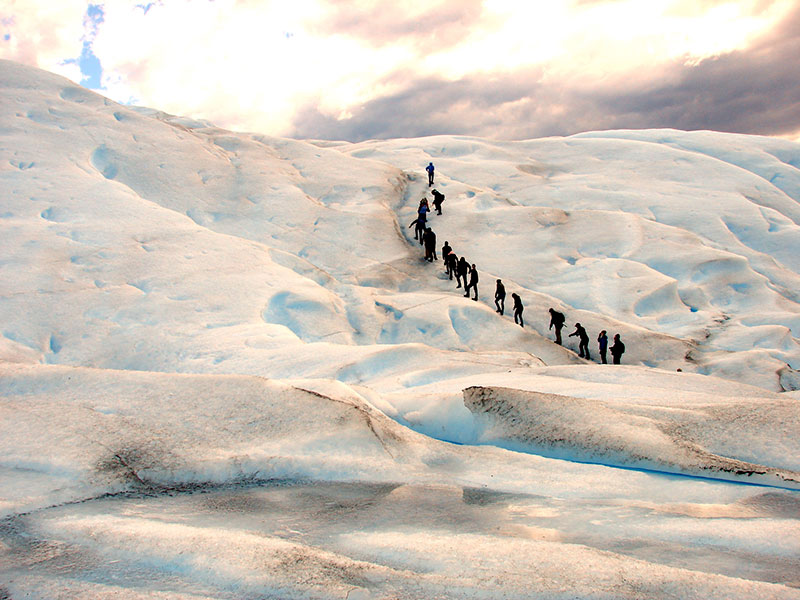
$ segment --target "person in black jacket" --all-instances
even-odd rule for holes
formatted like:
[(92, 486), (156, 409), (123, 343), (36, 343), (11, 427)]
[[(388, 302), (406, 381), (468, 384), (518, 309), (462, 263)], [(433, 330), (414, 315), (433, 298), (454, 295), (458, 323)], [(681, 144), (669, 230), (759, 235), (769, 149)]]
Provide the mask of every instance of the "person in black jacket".
[(474, 295), (473, 300), (476, 301), (478, 300), (478, 289), (477, 285), (479, 280), (478, 275), (475, 264), (472, 265), (469, 271), (469, 282), (465, 288), (465, 292), (464, 296), (469, 298), (469, 291), (471, 287), (474, 291)]
[(447, 257), (445, 260), (448, 274), (451, 281), (454, 275), (456, 275), (457, 271), (458, 262), (458, 258), (454, 251), (451, 250), (447, 255)]
[(504, 301), (506, 296), (506, 292), (503, 284), (501, 280), (497, 278), (496, 284), (495, 299), (495, 303), (497, 308), (496, 312), (502, 315), (504, 314)]
[(433, 197), (432, 203), (438, 215), (442, 215), (441, 205), (445, 199), (445, 195), (441, 193), (437, 190), (433, 189), (431, 193)]
[(614, 343), (610, 349), (613, 359), (613, 364), (620, 364), (620, 360), (622, 355), (625, 351), (625, 345), (621, 340), (619, 334), (615, 334), (614, 339)]
[(443, 262), (447, 265), (447, 259), (448, 255), (452, 250), (451, 246), (450, 246), (448, 241), (446, 241), (441, 249), (441, 250)]
[(469, 264), (463, 256), (459, 260), (456, 272), (457, 288), (461, 288), (463, 283), (465, 290), (467, 286), (467, 276), (469, 272)]
[(597, 341), (598, 341), (599, 351), (601, 358), (602, 364), (607, 364), (607, 355), (608, 341), (607, 334), (606, 330), (602, 330), (598, 336)]
[(523, 307), (520, 296), (516, 293), (512, 293), (513, 306), (515, 323), (519, 323), (524, 329), (523, 316), (522, 318), (523, 311)]
[(562, 345), (561, 330), (565, 323), (565, 316), (563, 313), (556, 311), (552, 308), (550, 308), (549, 311), (551, 315), (550, 325), (549, 329), (555, 328), (555, 343)]
[(584, 327), (579, 323), (575, 323), (575, 331), (569, 335), (569, 337), (578, 336), (579, 338), (579, 357), (583, 358), (590, 359), (590, 356), (588, 347), (589, 337)]
[(431, 228), (427, 228), (424, 237), (425, 257), (430, 263), (438, 259), (436, 252), (436, 235)]

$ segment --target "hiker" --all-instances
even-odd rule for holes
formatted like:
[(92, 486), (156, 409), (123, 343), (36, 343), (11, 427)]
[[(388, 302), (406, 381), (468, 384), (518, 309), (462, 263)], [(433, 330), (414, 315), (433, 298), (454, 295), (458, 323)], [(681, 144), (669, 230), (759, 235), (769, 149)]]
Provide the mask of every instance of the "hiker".
[(458, 258), (454, 251), (451, 250), (447, 255), (447, 257), (445, 260), (448, 275), (450, 280), (452, 280), (454, 275), (457, 273)]
[(469, 283), (465, 287), (465, 292), (464, 296), (469, 298), (469, 291), (471, 287), (474, 291), (474, 297), (472, 298), (474, 301), (478, 301), (478, 290), (477, 286), (478, 282), (478, 273), (475, 264), (472, 265), (469, 271)]
[(422, 240), (426, 227), (426, 220), (418, 218), (411, 222), (409, 228), (415, 225), (415, 240), (419, 240), (421, 245), (423, 243)]
[(551, 315), (550, 325), (549, 329), (555, 328), (555, 341), (558, 345), (562, 345), (561, 330), (565, 323), (565, 316), (563, 313), (556, 311), (552, 308), (550, 308), (549, 311)]
[(427, 228), (425, 235), (424, 243), (425, 249), (425, 257), (429, 262), (433, 262), (434, 260), (438, 260), (436, 253), (436, 235), (431, 228)]
[(579, 323), (575, 323), (575, 331), (569, 335), (569, 337), (578, 336), (579, 338), (579, 357), (589, 359), (590, 361), (590, 356), (588, 347), (589, 337), (584, 327)]
[(613, 364), (620, 364), (620, 360), (622, 355), (625, 351), (625, 346), (621, 340), (619, 334), (615, 334), (614, 338), (614, 342), (610, 349), (613, 359)]
[(462, 256), (459, 260), (456, 271), (457, 288), (462, 288), (462, 280), (465, 290), (467, 286), (467, 276), (469, 272), (469, 265), (465, 258)]
[(521, 327), (525, 328), (524, 327), (523, 319), (522, 315), (523, 311), (523, 307), (520, 296), (516, 293), (512, 293), (513, 306), (515, 323), (519, 323)]
[(433, 185), (434, 179), (434, 170), (435, 170), (434, 166), (432, 162), (429, 162), (429, 164), (426, 168), (425, 170), (427, 171), (428, 175), (428, 183), (429, 187)]
[(503, 284), (501, 280), (497, 278), (496, 284), (495, 299), (495, 303), (497, 308), (496, 312), (503, 316), (504, 313), (504, 301), (506, 296), (506, 292)]
[(606, 330), (602, 330), (598, 336), (597, 341), (598, 341), (599, 351), (601, 358), (602, 364), (607, 364), (607, 355), (608, 341), (607, 334)]
[(439, 192), (435, 189), (432, 190), (433, 201), (432, 203), (438, 215), (442, 215), (441, 205), (445, 199), (445, 195)]
[(445, 241), (445, 242), (441, 250), (442, 254), (442, 258), (446, 265), (447, 261), (447, 256), (452, 252), (452, 248), (450, 246), (448, 241)]
[[(415, 231), (415, 238), (419, 240), (421, 246), (423, 243), (422, 237), (427, 226), (427, 214), (429, 211), (428, 203), (426, 198), (423, 198), (420, 202), (418, 209), (418, 219), (417, 228)], [(419, 232), (419, 236), (416, 235), (417, 232)]]

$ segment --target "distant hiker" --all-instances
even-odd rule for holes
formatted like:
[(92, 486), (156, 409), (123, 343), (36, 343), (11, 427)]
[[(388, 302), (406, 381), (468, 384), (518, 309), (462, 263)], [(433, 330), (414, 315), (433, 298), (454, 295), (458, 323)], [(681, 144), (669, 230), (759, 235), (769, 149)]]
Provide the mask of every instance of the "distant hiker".
[(520, 296), (515, 293), (512, 293), (513, 306), (515, 323), (519, 323), (524, 329), (523, 316), (522, 318), (523, 311), (523, 307)]
[(551, 320), (549, 329), (555, 328), (555, 343), (562, 345), (561, 330), (565, 323), (565, 316), (563, 313), (556, 311), (552, 308), (550, 308), (549, 311), (551, 315)]
[(601, 358), (602, 364), (607, 364), (607, 355), (608, 341), (607, 334), (606, 330), (602, 330), (598, 336), (597, 341), (598, 341), (599, 351)]
[(461, 288), (463, 283), (465, 290), (467, 286), (467, 276), (469, 272), (469, 264), (463, 256), (459, 260), (456, 272), (457, 288)]
[(428, 174), (428, 183), (429, 187), (433, 185), (434, 179), (434, 170), (435, 170), (434, 166), (432, 162), (429, 162), (429, 164), (426, 168), (426, 170)]
[(449, 242), (447, 241), (446, 240), (441, 250), (442, 254), (442, 258), (446, 266), (447, 262), (447, 256), (452, 252), (452, 248), (449, 246)]
[(578, 336), (579, 338), (579, 357), (583, 358), (590, 359), (590, 356), (588, 347), (589, 337), (584, 327), (579, 323), (575, 323), (575, 331), (569, 335), (569, 337)]
[(615, 334), (614, 338), (614, 342), (610, 349), (613, 359), (613, 364), (620, 364), (620, 360), (622, 355), (625, 351), (625, 346), (621, 340), (619, 334)]
[(447, 257), (445, 260), (447, 271), (450, 280), (452, 280), (454, 275), (456, 275), (457, 271), (458, 262), (458, 258), (454, 251), (451, 250), (447, 255)]
[(425, 256), (428, 261), (431, 262), (438, 259), (436, 252), (436, 234), (432, 229), (428, 228), (426, 231), (424, 240), (425, 252)]
[(495, 299), (495, 303), (497, 307), (497, 311), (500, 315), (504, 315), (504, 301), (506, 296), (506, 292), (503, 284), (501, 280), (497, 278), (496, 284)]
[(478, 300), (478, 290), (477, 285), (479, 280), (478, 275), (475, 264), (472, 265), (469, 271), (469, 281), (465, 288), (465, 292), (464, 296), (469, 298), (469, 292), (470, 288), (474, 290), (474, 294), (473, 300), (476, 301)]
[(442, 215), (441, 205), (445, 199), (445, 195), (439, 192), (434, 188), (431, 193), (433, 197), (433, 201), (432, 203), (438, 215)]

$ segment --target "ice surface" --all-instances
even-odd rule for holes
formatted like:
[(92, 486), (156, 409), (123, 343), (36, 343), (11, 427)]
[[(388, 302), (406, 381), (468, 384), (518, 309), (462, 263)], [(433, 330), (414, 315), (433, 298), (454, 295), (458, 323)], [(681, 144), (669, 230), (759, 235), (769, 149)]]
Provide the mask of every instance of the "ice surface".
[[(800, 145), (776, 139), (709, 132), (615, 131), (516, 143), (455, 136), (350, 143), (289, 140), (222, 130), (210, 123), (112, 102), (52, 74), (0, 60), (0, 598), (501, 598), (800, 598), (798, 392), (800, 361)], [(479, 269), (479, 302), (466, 299), (445, 274), (441, 260), (427, 264), (408, 226), (428, 189), (423, 168), (436, 163), (436, 188), (447, 195), (442, 214), (428, 217), (440, 247), (447, 241)], [(622, 366), (598, 365), (596, 334), (620, 333), (627, 347)], [(550, 306), (566, 313), (565, 346), (555, 346), (547, 319)], [(578, 357), (570, 332), (579, 321), (590, 333), (591, 362)], [(505, 316), (497, 315), (492, 300), (495, 279), (502, 277), (509, 295)], [(511, 292), (523, 297), (525, 329), (510, 318)]]

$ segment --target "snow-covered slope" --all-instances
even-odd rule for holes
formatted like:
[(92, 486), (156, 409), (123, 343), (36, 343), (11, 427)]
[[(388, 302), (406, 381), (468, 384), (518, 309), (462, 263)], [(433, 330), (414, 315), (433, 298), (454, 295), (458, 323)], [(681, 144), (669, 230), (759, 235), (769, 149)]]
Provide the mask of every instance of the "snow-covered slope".
[[(623, 131), (519, 142), (497, 142), (456, 136), (350, 143), (287, 140), (221, 130), (208, 123), (114, 103), (52, 74), (0, 60), (0, 532), (0, 597), (319, 597), (323, 598), (512, 597), (797, 597), (800, 406), (792, 389), (800, 389), (800, 145), (780, 140), (706, 132)], [(480, 271), (480, 302), (465, 299), (438, 263), (425, 262), (408, 226), (428, 189), (423, 168), (432, 159), (446, 202), (430, 226)], [(627, 347), (622, 366), (591, 364), (577, 356), (570, 332), (575, 321), (587, 327), (594, 364), (598, 330), (620, 333)], [(524, 300), (525, 329), (495, 312), (491, 297), (497, 277)], [(566, 312), (565, 348), (554, 344), (547, 324), (550, 306)]]

